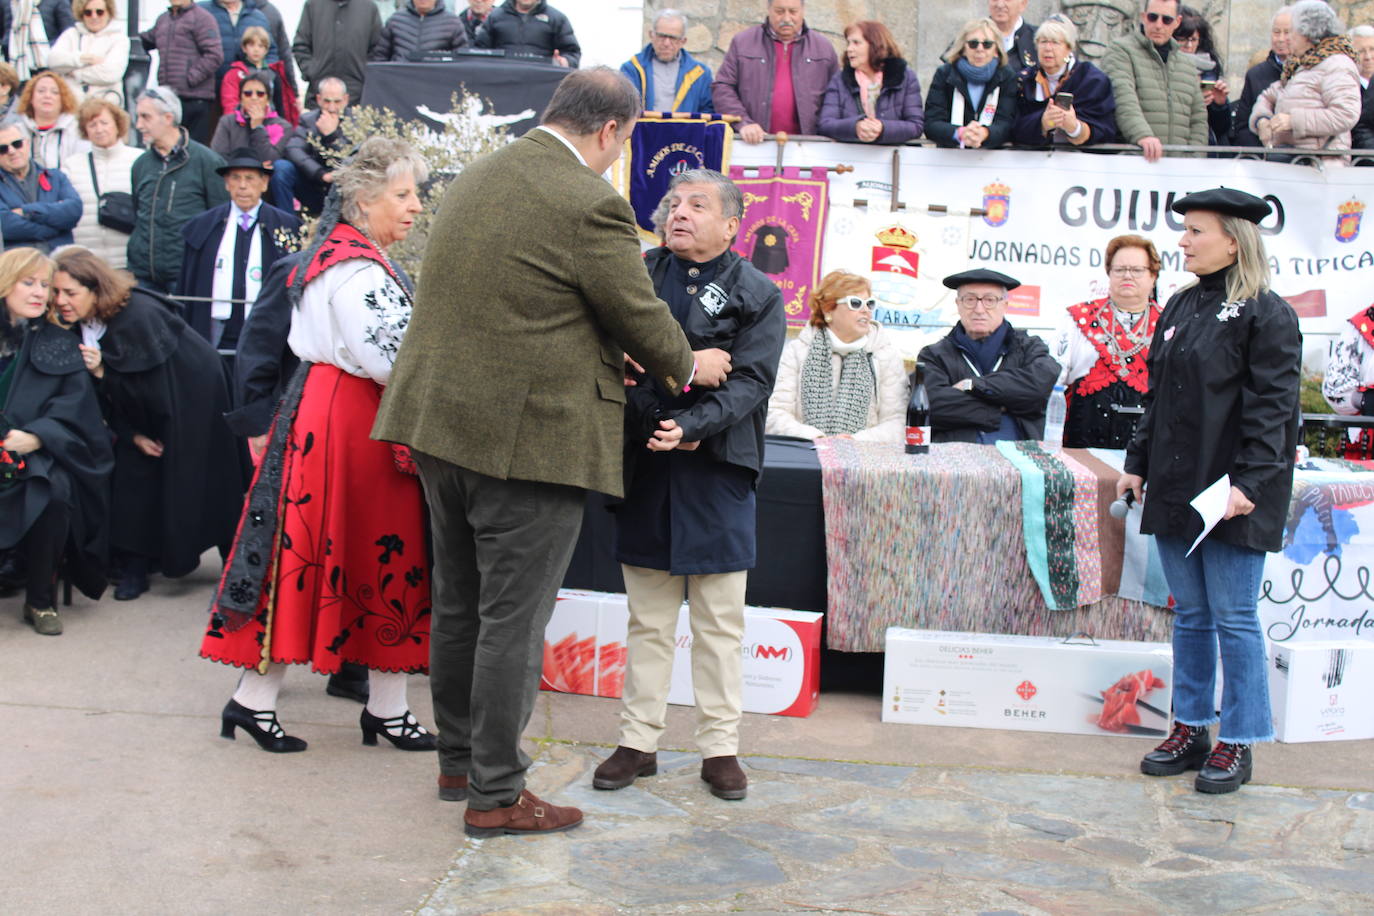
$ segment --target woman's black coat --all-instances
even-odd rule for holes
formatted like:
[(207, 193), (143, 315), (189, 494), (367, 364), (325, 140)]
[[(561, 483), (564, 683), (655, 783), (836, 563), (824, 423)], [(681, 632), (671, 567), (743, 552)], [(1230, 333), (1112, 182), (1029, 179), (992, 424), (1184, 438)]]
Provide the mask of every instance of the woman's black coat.
[(16, 545), (52, 499), (70, 506), (70, 531), (66, 555), (65, 574), (80, 591), (95, 601), (105, 589), (110, 516), (109, 480), (113, 464), (109, 431), (103, 423), (95, 389), (72, 334), (44, 320), (35, 318), (24, 335), (8, 396), (0, 409), (4, 416), (0, 434), (13, 427), (41, 438), (42, 448), (25, 456), (27, 467), (19, 485), (0, 490), (0, 550)]
[[(960, 146), (954, 132), (958, 128), (977, 121), (982, 109), (982, 99), (976, 109), (969, 101), (969, 90), (967, 81), (954, 64), (943, 64), (936, 71), (926, 97), (924, 130), (927, 137), (942, 147), (954, 148)], [(999, 90), (998, 102), (987, 138), (980, 148), (991, 149), (1006, 145), (1010, 141), (1017, 108), (1017, 71), (1005, 66), (998, 69), (985, 88), (985, 94)], [(956, 88), (966, 101), (963, 121), (959, 124), (952, 123), (953, 97)]]
[[(169, 303), (147, 290), (134, 289), (127, 305), (112, 318), (100, 343), (106, 373), (98, 385), (108, 423), (115, 435), (114, 514), (118, 520), (113, 537), (114, 548), (153, 558), (166, 576), (177, 577), (193, 571), (206, 548), (231, 542), (237, 524), (248, 479), (248, 463), (243, 443), (231, 433), (223, 416), (230, 406), (227, 384), (218, 355), (208, 343), (172, 312)], [(136, 432), (164, 444), (161, 458), (145, 456), (132, 442)]]
[(1220, 522), (1208, 538), (1260, 551), (1281, 550), (1292, 488), (1299, 418), (1301, 342), (1297, 315), (1285, 300), (1269, 291), (1239, 303), (1225, 303), (1226, 270), (1205, 276), (1170, 299), (1157, 324), (1148, 359), (1150, 385), (1144, 401), (1145, 411), (1127, 451), (1125, 470), (1146, 480), (1141, 531), (1193, 541), (1201, 530), (1201, 519), (1188, 503), (1224, 474), (1256, 505), (1251, 514)]

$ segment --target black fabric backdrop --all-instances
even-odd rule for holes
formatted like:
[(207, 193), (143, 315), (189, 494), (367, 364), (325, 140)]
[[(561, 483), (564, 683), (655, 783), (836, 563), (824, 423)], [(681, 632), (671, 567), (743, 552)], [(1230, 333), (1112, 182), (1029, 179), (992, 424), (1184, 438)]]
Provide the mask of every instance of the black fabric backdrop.
[(361, 103), (365, 105), (388, 108), (406, 120), (423, 119), (432, 129), (441, 130), (442, 123), (419, 109), (423, 107), (440, 116), (450, 111), (451, 94), (463, 88), (485, 99), (482, 114), (496, 117), (517, 115), (529, 111), (530, 115), (506, 124), (510, 136), (520, 136), (537, 123), (558, 84), (570, 71), (559, 66), (535, 62), (477, 57), (453, 62), (415, 63), (368, 63)]
[[(758, 487), (757, 566), (749, 573), (746, 600), (750, 605), (825, 612), (826, 606), (826, 572), (825, 529), (819, 465), (812, 442), (768, 436), (763, 474)], [(591, 492), (575, 553), (564, 581), (564, 587), (624, 593), (623, 579), (615, 554), (614, 518), (606, 509), (606, 497)]]

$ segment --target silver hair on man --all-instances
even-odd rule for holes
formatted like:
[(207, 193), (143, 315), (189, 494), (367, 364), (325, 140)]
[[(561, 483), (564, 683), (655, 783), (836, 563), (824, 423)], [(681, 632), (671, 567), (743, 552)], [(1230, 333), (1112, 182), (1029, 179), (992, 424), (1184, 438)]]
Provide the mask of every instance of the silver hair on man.
[(179, 126), (182, 122), (182, 104), (178, 96), (171, 90), (165, 87), (146, 88), (138, 97), (138, 101), (147, 100), (166, 113), (170, 114), (172, 118), (172, 124)]

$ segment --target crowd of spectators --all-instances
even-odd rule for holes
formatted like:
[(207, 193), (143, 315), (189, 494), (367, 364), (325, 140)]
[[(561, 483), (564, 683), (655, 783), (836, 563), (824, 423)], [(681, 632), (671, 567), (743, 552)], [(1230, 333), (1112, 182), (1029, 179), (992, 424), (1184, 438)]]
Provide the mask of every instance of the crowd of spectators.
[[(0, 62), (0, 226), (4, 249), (30, 248), (45, 256), (75, 242), (113, 271), (128, 270), (142, 291), (178, 304), (189, 328), (220, 352), (233, 351), (268, 274), (279, 277), (303, 217), (320, 214), (350, 145), (345, 135), (350, 106), (361, 97), (369, 62), (427, 62), (475, 49), (577, 69), (582, 52), (568, 17), (542, 0), (472, 0), (459, 12), (446, 0), (407, 0), (385, 21), (371, 0), (306, 0), (293, 40), (271, 0), (172, 0), (140, 40), (158, 53), (156, 82), (133, 99), (124, 96), (131, 47), (115, 0), (31, 0), (0, 4), (6, 62)], [(648, 28), (647, 43), (620, 67), (650, 110), (732, 115), (741, 141), (758, 144), (771, 134), (823, 135), (847, 143), (900, 144), (923, 138), (945, 148), (1085, 147), (1124, 142), (1155, 163), (1170, 146), (1267, 146), (1276, 158), (1314, 150), (1374, 149), (1374, 26), (1347, 27), (1323, 0), (1304, 0), (1274, 11), (1268, 51), (1251, 66), (1233, 102), (1207, 19), (1178, 0), (1144, 0), (1137, 27), (1112, 43), (1098, 65), (1079, 56), (1079, 30), (1063, 15), (1026, 23), (1027, 0), (987, 0), (986, 15), (965, 21), (925, 86), (885, 23), (859, 20), (844, 26), (844, 54), (807, 22), (805, 0), (755, 0), (762, 20), (735, 33), (717, 72), (687, 51), (690, 23), (686, 13), (662, 9)], [(871, 321), (872, 293), (860, 278), (840, 273), (816, 290), (813, 324), (785, 354), (769, 427), (794, 433), (888, 435), (907, 392), (892, 348)], [(136, 567), (120, 597), (134, 597), (147, 587), (148, 567)], [(1134, 276), (1112, 274), (1126, 299)], [(1127, 245), (1119, 258), (1140, 260), (1148, 254)], [(1150, 259), (1115, 270), (1159, 269)], [(54, 276), (47, 261), (22, 268)]]
[(1079, 56), (1079, 31), (1069, 17), (1056, 13), (1037, 25), (1024, 21), (1027, 0), (987, 0), (987, 17), (967, 20), (945, 53), (922, 101), (922, 84), (884, 23), (863, 20), (845, 26), (846, 54), (837, 58), (828, 39), (808, 25), (804, 0), (763, 0), (764, 21), (735, 34), (711, 86), (711, 106), (688, 107), (652, 79), (699, 65), (671, 37), (686, 35), (687, 17), (673, 10), (662, 11), (651, 29), (651, 43), (622, 69), (639, 82), (647, 108), (708, 111), (736, 117), (740, 139), (756, 144), (772, 133), (817, 134), (848, 142), (900, 144), (923, 136), (939, 146), (965, 148), (1134, 145), (1149, 162), (1160, 160), (1167, 147), (1264, 146), (1303, 150), (1363, 147), (1374, 142), (1374, 104), (1362, 119), (1374, 66), (1374, 27), (1362, 25), (1348, 32), (1325, 0), (1300, 0), (1273, 13), (1270, 51), (1246, 72), (1242, 93), (1232, 102), (1209, 24), (1200, 12), (1178, 0), (1144, 0), (1137, 27), (1111, 42), (1097, 65)]

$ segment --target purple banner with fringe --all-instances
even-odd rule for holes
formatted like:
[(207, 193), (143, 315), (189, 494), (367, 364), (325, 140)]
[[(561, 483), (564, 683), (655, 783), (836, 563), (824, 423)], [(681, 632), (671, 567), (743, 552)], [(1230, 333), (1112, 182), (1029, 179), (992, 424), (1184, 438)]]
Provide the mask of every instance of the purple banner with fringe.
[(729, 173), (743, 194), (745, 207), (734, 250), (770, 277), (781, 290), (789, 326), (805, 326), (809, 317), (809, 297), (820, 280), (823, 238), (828, 212), (828, 171), (823, 168), (811, 169), (785, 168), (780, 171), (766, 167), (746, 169), (735, 167)]

